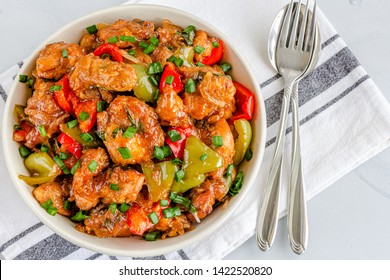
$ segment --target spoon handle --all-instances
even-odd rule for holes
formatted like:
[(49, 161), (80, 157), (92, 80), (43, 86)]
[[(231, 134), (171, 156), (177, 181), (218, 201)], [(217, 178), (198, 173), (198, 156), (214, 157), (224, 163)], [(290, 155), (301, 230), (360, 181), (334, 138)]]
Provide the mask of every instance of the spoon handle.
[(291, 98), (292, 110), (292, 163), (290, 183), (288, 205), (288, 226), (290, 245), (295, 253), (300, 254), (304, 252), (307, 246), (308, 236), (308, 229), (307, 212), (302, 167), (299, 130), (298, 103), (298, 82), (294, 86)]
[(292, 90), (292, 83), (286, 83), (282, 104), (279, 129), (276, 139), (276, 144), (270, 171), (268, 177), (264, 195), (257, 217), (257, 224), (256, 231), (257, 243), (261, 250), (266, 251), (272, 246), (276, 232), (278, 220), (278, 210), (282, 171), (284, 146), (287, 120), (291, 94)]

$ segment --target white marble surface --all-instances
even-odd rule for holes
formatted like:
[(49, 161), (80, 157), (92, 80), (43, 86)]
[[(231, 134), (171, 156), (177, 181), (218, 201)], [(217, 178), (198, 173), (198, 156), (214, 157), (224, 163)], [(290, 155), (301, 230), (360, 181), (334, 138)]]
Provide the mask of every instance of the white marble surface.
[[(225, 259), (390, 259), (390, 222), (389, 218), (390, 208), (390, 150), (387, 149), (350, 173), (308, 202), (310, 234), (308, 250), (301, 256), (294, 255), (289, 248), (285, 217), (280, 220), (276, 240), (271, 250), (265, 253), (258, 250), (254, 237), (228, 255)], [(122, 3), (125, 0), (98, 0), (90, 1), (68, 0), (57, 1), (49, 0), (0, 0), (0, 33), (2, 40), (0, 47), (0, 74), (29, 55), (40, 42), (64, 24), (92, 11)], [(390, 25), (388, 13), (390, 9), (390, 0), (317, 0), (319, 6), (335, 27), (389, 101), (390, 97), (390, 58), (389, 60), (390, 33), (387, 29)]]

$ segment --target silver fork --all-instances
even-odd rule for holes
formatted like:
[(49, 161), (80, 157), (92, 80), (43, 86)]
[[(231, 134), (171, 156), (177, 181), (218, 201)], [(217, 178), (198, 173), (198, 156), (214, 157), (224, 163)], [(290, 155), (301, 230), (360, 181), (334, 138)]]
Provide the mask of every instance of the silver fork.
[[(305, 72), (310, 63), (310, 59), (313, 53), (314, 28), (310, 28), (314, 17), (310, 18), (306, 17), (302, 19), (300, 15), (302, 0), (294, 8), (294, 1), (291, 0), (282, 25), (276, 48), (276, 65), (285, 81), (285, 88), (283, 96), (280, 120), (280, 124), (276, 141), (276, 145), (263, 199), (258, 212), (257, 225), (256, 233), (258, 246), (263, 250), (267, 250), (272, 246), (275, 236), (277, 227), (278, 215), (279, 197), (280, 191), (286, 126), (290, 101), (294, 85)], [(306, 8), (310, 0), (306, 0)]]

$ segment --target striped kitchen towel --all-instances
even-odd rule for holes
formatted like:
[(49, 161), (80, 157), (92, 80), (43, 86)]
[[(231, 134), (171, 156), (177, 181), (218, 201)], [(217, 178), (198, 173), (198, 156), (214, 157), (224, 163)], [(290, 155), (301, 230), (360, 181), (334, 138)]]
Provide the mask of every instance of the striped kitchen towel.
[[(300, 91), (301, 143), (304, 175), (306, 180), (307, 196), (310, 199), (357, 166), (389, 146), (390, 142), (390, 108), (387, 101), (323, 14), (319, 11), (318, 18), (322, 42), (322, 50), (320, 60), (316, 69), (300, 83)], [(267, 146), (261, 170), (253, 187), (233, 216), (214, 234), (204, 240), (178, 251), (161, 256), (157, 256), (151, 259), (220, 259), (240, 245), (254, 234), (256, 215), (272, 155), (279, 119), (283, 82), (280, 76), (275, 73), (267, 59), (267, 39), (270, 26), (277, 13), (287, 1), (277, 0), (272, 1), (264, 0), (250, 1), (250, 5), (234, 0), (214, 1), (198, 0), (194, 1), (166, 0), (163, 4), (184, 10), (202, 18), (215, 26), (236, 44), (237, 48), (249, 63), (258, 81), (265, 101), (267, 112)], [(114, 256), (108, 256), (75, 246), (52, 232), (36, 218), (18, 196), (7, 173), (2, 152), (0, 158), (0, 253), (7, 259), (130, 259)], [(19, 64), (0, 76), (0, 113), (2, 113), (9, 89), (21, 65)], [(281, 201), (279, 210), (283, 214), (286, 208), (287, 186), (283, 184)], [(129, 1), (129, 3), (150, 3), (161, 4), (162, 1), (146, 0), (142, 1)], [(291, 146), (290, 128), (286, 140), (286, 148)], [(289, 168), (287, 159), (285, 169), (288, 175)], [(291, 152), (287, 149), (287, 155)]]

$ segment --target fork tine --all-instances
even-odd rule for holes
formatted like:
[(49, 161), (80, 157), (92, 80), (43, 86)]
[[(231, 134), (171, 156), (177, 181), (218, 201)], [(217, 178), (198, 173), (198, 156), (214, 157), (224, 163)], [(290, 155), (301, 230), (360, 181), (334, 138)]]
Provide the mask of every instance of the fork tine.
[(282, 47), (286, 47), (287, 43), (288, 36), (290, 31), (290, 26), (292, 11), (294, 3), (294, 0), (291, 0), (282, 25), (280, 33), (279, 41), (279, 45)]
[(296, 6), (293, 22), (293, 26), (291, 31), (291, 35), (289, 41), (288, 47), (291, 48), (295, 46), (297, 33), (298, 26), (300, 17), (300, 13), (301, 5), (302, 0), (299, 0), (297, 7)]
[(310, 19), (310, 24), (307, 25), (311, 28), (309, 28), (306, 33), (306, 40), (304, 48), (304, 50), (309, 51), (314, 47), (314, 43), (313, 45), (315, 35), (316, 27), (316, 0), (312, 0), (314, 1), (314, 3), (311, 20)]
[(309, 0), (306, 0), (305, 7), (305, 11), (301, 25), (301, 26), (299, 34), (297, 49), (302, 51), (304, 50), (303, 47), (304, 40), (307, 27), (308, 16), (309, 14), (309, 9), (308, 4), (309, 6)]

